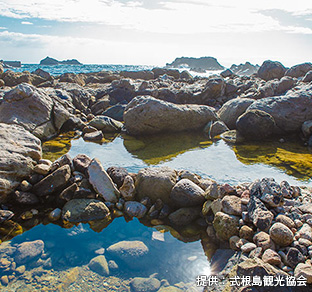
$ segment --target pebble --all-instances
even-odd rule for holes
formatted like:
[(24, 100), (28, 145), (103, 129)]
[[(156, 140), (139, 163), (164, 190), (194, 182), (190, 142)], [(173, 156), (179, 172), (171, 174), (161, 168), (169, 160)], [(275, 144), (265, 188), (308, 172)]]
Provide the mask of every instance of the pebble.
[(251, 242), (247, 243), (246, 243), (242, 246), (241, 247), (241, 251), (244, 253), (248, 253), (255, 249), (257, 246), (253, 243), (249, 243)]
[(299, 219), (295, 219), (294, 224), (295, 222), (296, 228), (299, 228), (303, 226), (303, 221), (302, 223)]
[(1, 280), (2, 285), (6, 286), (10, 283), (9, 282), (8, 276), (4, 275), (6, 276), (2, 276), (0, 280)]
[(102, 255), (105, 253), (105, 248), (100, 248), (96, 250), (95, 253), (95, 254)]
[(23, 180), (20, 184), (19, 188), (21, 191), (26, 192), (30, 191), (32, 188), (32, 184), (25, 180)]
[(34, 172), (38, 173), (36, 174), (47, 175), (50, 170), (51, 166), (44, 164), (37, 164), (34, 168)]
[(55, 209), (49, 213), (49, 220), (54, 221), (55, 221), (59, 220), (61, 216), (62, 210), (58, 208)]
[(262, 260), (267, 263), (278, 266), (281, 264), (281, 258), (279, 254), (275, 251), (271, 249), (266, 249), (268, 250), (265, 250), (262, 256)]

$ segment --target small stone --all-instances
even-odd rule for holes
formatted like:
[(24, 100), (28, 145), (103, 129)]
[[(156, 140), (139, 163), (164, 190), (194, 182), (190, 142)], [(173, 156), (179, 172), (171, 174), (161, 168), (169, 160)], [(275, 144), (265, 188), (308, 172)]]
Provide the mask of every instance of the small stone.
[(15, 191), (13, 197), (15, 201), (19, 204), (26, 205), (33, 205), (39, 203), (39, 201), (38, 197), (34, 194), (29, 192)]
[(281, 264), (281, 258), (279, 254), (275, 251), (271, 249), (266, 249), (268, 250), (265, 250), (262, 256), (262, 260), (267, 263), (278, 266)]
[(251, 242), (253, 239), (254, 233), (253, 229), (246, 225), (244, 225), (240, 228), (239, 235), (240, 237), (245, 239)]
[(239, 248), (237, 246), (237, 244), (240, 239), (239, 237), (235, 235), (236, 236), (232, 236), (229, 240), (229, 242), (230, 248), (233, 250), (237, 250), (238, 252)]
[(304, 238), (299, 238), (299, 244), (303, 245), (307, 247), (312, 246), (312, 242)]
[(281, 246), (288, 246), (293, 242), (294, 238), (292, 231), (285, 225), (281, 223), (277, 222), (278, 223), (274, 223), (270, 229), (269, 234), (270, 232), (270, 236), (275, 243)]
[(20, 265), (22, 266), (17, 267), (15, 270), (16, 273), (20, 275), (24, 273), (26, 269), (24, 265)]
[(175, 211), (168, 216), (170, 223), (177, 226), (183, 226), (187, 225), (191, 223), (200, 216), (201, 211), (201, 207), (188, 207), (190, 208), (184, 207), (186, 208), (181, 208)]
[(248, 253), (255, 249), (257, 246), (253, 243), (252, 243), (248, 242), (250, 243), (246, 243), (241, 247), (241, 251), (244, 253)]
[(87, 170), (91, 162), (91, 158), (90, 158), (86, 155), (82, 154), (78, 154), (73, 160), (73, 165), (75, 170), (80, 172), (84, 174)]
[(213, 223), (213, 226), (219, 238), (226, 241), (231, 237), (235, 235), (238, 235), (239, 219), (238, 217), (221, 212), (217, 212), (215, 216)]
[(97, 273), (102, 276), (108, 276), (109, 274), (109, 269), (108, 264), (104, 255), (100, 255), (94, 258), (89, 262), (88, 266), (90, 269), (91, 270)]
[(87, 141), (95, 142), (99, 142), (103, 140), (104, 136), (102, 131), (94, 131), (96, 132), (85, 133), (83, 137), (84, 140)]
[(209, 185), (207, 189), (205, 190), (204, 197), (208, 200), (215, 200), (219, 198), (220, 196), (220, 192), (218, 188), (218, 186), (214, 181), (213, 183)]
[(60, 219), (62, 211), (60, 210), (62, 209), (57, 208), (55, 209), (49, 213), (49, 220), (54, 221), (56, 221)]
[(39, 257), (42, 253), (44, 249), (44, 242), (41, 240), (35, 240), (37, 241), (26, 242), (20, 243), (17, 247), (15, 258), (15, 262), (18, 264), (23, 264), (33, 260)]
[(310, 241), (312, 241), (312, 228), (309, 224), (305, 223), (306, 224), (303, 224), (301, 228), (300, 228), (296, 234), (299, 238), (302, 238), (306, 239)]
[(254, 235), (254, 237), (253, 240), (257, 246), (262, 248), (264, 250), (271, 248), (271, 249), (275, 250), (275, 245), (273, 241), (272, 242), (270, 235), (262, 231)]
[(299, 263), (303, 263), (305, 261), (304, 257), (301, 252), (297, 249), (293, 247), (290, 247), (288, 251), (286, 257), (287, 265), (293, 268), (295, 268)]
[(157, 292), (160, 287), (160, 281), (155, 278), (149, 277), (151, 278), (141, 278), (137, 277), (137, 278), (132, 279), (130, 283), (131, 291), (136, 292)]
[(275, 220), (277, 221), (275, 222), (279, 222), (285, 225), (290, 229), (294, 228), (295, 226), (295, 225), (294, 221), (290, 218), (284, 215), (281, 214), (277, 216)]
[(312, 284), (312, 268), (311, 264), (301, 263), (299, 263), (295, 269), (294, 271), (294, 275), (296, 278), (300, 278), (298, 277), (302, 276), (307, 279), (307, 284)]
[(303, 226), (303, 221), (302, 223), (299, 219), (295, 219), (294, 223), (295, 223), (296, 228), (299, 228)]
[(34, 168), (34, 172), (38, 173), (36, 174), (47, 175), (49, 172), (51, 167), (50, 165), (42, 164), (37, 164)]
[(249, 258), (261, 258), (263, 252), (261, 247), (258, 247), (256, 248), (249, 253)]
[(109, 269), (112, 270), (118, 270), (119, 268), (119, 267), (115, 261), (114, 260), (110, 260), (108, 263)]
[(133, 217), (142, 218), (144, 217), (147, 211), (147, 207), (142, 204), (138, 202), (134, 201), (127, 201), (124, 206), (124, 211), (129, 217)]
[(51, 166), (52, 164), (52, 162), (50, 160), (46, 159), (40, 159), (38, 163), (39, 164), (44, 164), (48, 166)]
[(95, 254), (102, 255), (105, 253), (105, 248), (100, 248), (96, 250), (95, 253)]
[(109, 175), (113, 181), (117, 186), (119, 188), (122, 186), (125, 179), (129, 174), (127, 170), (125, 168), (121, 167), (112, 166), (107, 169), (108, 176)]
[(241, 216), (242, 210), (242, 206), (241, 200), (239, 197), (232, 195), (231, 196), (227, 195), (225, 196), (224, 196), (221, 202), (222, 206), (222, 211), (230, 215), (236, 215)]
[(7, 277), (6, 275), (1, 277), (1, 281), (2, 285), (7, 286), (9, 283), (8, 275)]
[(21, 190), (23, 192), (27, 192), (31, 190), (32, 188), (32, 184), (25, 180), (24, 180), (20, 183), (19, 190)]
[(211, 206), (213, 201), (209, 200), (208, 200), (203, 204), (202, 213), (204, 216), (207, 216), (210, 210), (211, 210)]
[(122, 197), (127, 201), (129, 201), (134, 200), (135, 196), (135, 187), (133, 178), (129, 175), (128, 175), (124, 178), (123, 183), (119, 190)]

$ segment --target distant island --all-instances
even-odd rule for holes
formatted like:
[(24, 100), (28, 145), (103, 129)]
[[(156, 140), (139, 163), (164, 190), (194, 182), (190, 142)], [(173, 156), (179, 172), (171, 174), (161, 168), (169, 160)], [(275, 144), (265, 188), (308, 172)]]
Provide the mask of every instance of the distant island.
[(15, 67), (13, 68), (18, 68), (22, 66), (21, 61), (8, 61), (0, 60), (0, 64), (2, 64), (4, 68), (10, 68)]
[(53, 58), (47, 57), (46, 58), (40, 61), (40, 65), (47, 65), (51, 66), (56, 65), (83, 65), (83, 64), (79, 62), (79, 61), (75, 59), (59, 61)]
[(171, 63), (167, 63), (166, 66), (168, 68), (182, 68), (186, 67), (189, 68), (194, 71), (213, 70), (222, 70), (225, 68), (221, 65), (220, 65), (216, 58), (212, 57), (202, 57), (198, 58), (188, 57), (179, 57), (181, 58), (177, 58)]

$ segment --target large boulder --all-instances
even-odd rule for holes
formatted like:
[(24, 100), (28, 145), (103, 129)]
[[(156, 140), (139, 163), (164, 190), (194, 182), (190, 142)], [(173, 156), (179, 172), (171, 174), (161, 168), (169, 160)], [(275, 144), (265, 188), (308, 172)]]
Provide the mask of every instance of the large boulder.
[(297, 78), (305, 76), (305, 74), (311, 70), (312, 70), (312, 64), (310, 63), (302, 63), (304, 64), (300, 64), (293, 66), (290, 68), (285, 72), (285, 76), (288, 76)]
[(0, 123), (0, 202), (3, 202), (10, 193), (18, 186), (22, 179), (30, 174), (35, 165), (41, 158), (42, 153), (40, 140), (22, 127), (17, 125), (9, 125)]
[(170, 194), (173, 187), (176, 183), (178, 176), (176, 171), (168, 167), (162, 167), (158, 168), (146, 168), (139, 171), (136, 180), (135, 185), (137, 194), (137, 198), (140, 200), (145, 197), (149, 197), (154, 203), (157, 199), (161, 199), (164, 203), (169, 204), (170, 200)]
[(239, 217), (231, 215), (221, 212), (217, 212), (215, 215), (214, 221), (213, 222), (213, 226), (218, 236), (221, 240), (228, 241), (232, 236), (237, 235), (238, 235), (239, 221)]
[(125, 125), (128, 133), (134, 135), (153, 134), (163, 132), (175, 132), (200, 129), (204, 127), (208, 122), (218, 120), (214, 109), (208, 106), (200, 105), (179, 105), (159, 100), (149, 96), (141, 96), (133, 99), (126, 108), (124, 116)]
[(38, 259), (43, 252), (44, 250), (44, 242), (41, 240), (36, 240), (34, 241), (24, 242), (18, 245), (16, 250), (15, 259), (16, 263), (20, 265), (23, 264), (27, 263), (33, 260)]
[(277, 78), (279, 79), (283, 77), (286, 71), (286, 69), (280, 62), (268, 60), (262, 64), (258, 71), (258, 76), (263, 79), (267, 81)]
[(247, 98), (236, 98), (230, 100), (224, 104), (218, 112), (218, 115), (223, 122), (227, 125), (229, 129), (236, 129), (236, 122), (239, 116), (241, 116), (246, 110), (254, 101), (253, 99)]
[[(308, 120), (312, 120), (312, 84), (303, 84), (288, 91), (284, 96), (269, 97), (258, 100), (251, 104), (247, 110), (247, 112), (251, 110), (258, 110), (266, 112), (272, 116), (276, 124), (278, 132), (282, 133), (286, 133), (299, 132), (303, 123)], [(258, 119), (258, 123), (261, 124), (262, 123), (262, 119)], [(265, 115), (264, 119), (266, 119)]]
[(38, 89), (31, 85), (24, 83), (22, 83), (5, 94), (0, 105), (0, 122), (11, 124), (17, 124), (22, 126), (40, 139), (47, 139), (57, 134), (65, 122), (69, 119), (70, 115), (68, 111), (60, 104), (55, 101), (42, 90)]
[(109, 269), (107, 261), (104, 255), (100, 255), (96, 257), (92, 259), (91, 259), (88, 265), (89, 269), (97, 273), (102, 276), (108, 276), (109, 274)]

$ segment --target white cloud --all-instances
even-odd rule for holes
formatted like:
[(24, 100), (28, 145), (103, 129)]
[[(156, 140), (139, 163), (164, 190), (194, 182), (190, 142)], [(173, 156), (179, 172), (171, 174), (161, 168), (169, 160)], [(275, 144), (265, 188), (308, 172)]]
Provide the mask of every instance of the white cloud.
[(35, 17), (50, 20), (73, 22), (87, 22), (111, 25), (146, 32), (180, 34), (238, 32), (284, 31), (293, 33), (308, 32), (305, 28), (300, 29), (292, 27), (283, 26), (276, 20), (271, 17), (263, 15), (257, 11), (265, 9), (282, 9), (298, 15), (311, 8), (310, 0), (299, 0), (300, 5), (296, 2), (291, 1), (277, 0), (273, 1), (269, 0), (258, 1), (240, 0), (233, 2), (233, 0), (223, 0), (221, 3), (214, 0), (192, 0), (188, 1), (180, 0), (160, 1), (154, 0), (163, 8), (151, 9), (147, 9), (147, 1), (129, 1), (125, 3), (114, 0), (56, 0), (52, 1), (42, 0), (3, 0), (0, 9), (0, 15), (21, 18), (31, 18)]
[(8, 28), (5, 27), (0, 27), (0, 30), (4, 30)]
[(22, 21), (21, 24), (26, 25), (33, 25), (33, 23), (31, 22), (26, 21)]

